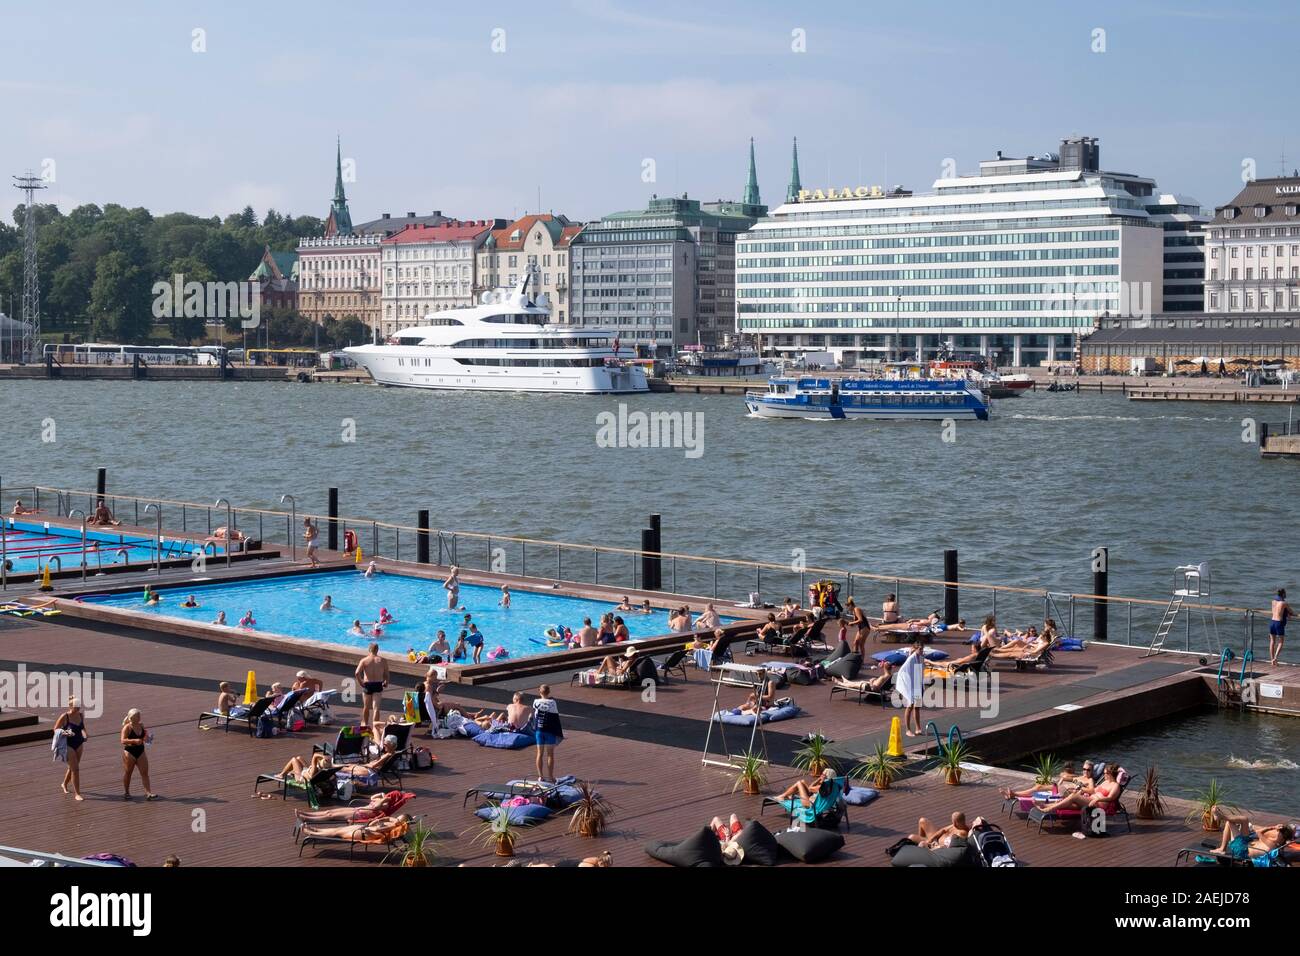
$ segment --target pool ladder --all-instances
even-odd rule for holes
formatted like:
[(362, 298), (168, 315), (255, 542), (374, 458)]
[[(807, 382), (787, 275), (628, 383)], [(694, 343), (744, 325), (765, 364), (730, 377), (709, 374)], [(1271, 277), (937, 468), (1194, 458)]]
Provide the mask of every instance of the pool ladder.
[(1216, 689), (1220, 705), (1226, 707), (1237, 706), (1244, 710), (1247, 705), (1243, 692), (1249, 671), (1249, 666), (1254, 657), (1252, 650), (1248, 649), (1242, 655), (1240, 671), (1234, 680), (1230, 670), (1225, 678), (1226, 665), (1236, 657), (1230, 648), (1224, 648), (1221, 654), (1216, 676)]

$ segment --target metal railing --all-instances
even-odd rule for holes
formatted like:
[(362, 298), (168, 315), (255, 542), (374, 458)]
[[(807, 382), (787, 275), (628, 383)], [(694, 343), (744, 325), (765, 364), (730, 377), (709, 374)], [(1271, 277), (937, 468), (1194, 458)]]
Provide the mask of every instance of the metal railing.
[[(1051, 588), (933, 579), (831, 567), (799, 566), (751, 560), (538, 539), (523, 536), (427, 528), (355, 517), (337, 516), (340, 549), (353, 538), (366, 560), (376, 558), (416, 562), (420, 534), (429, 535), (429, 563), (441, 566), (454, 564), (466, 570), (642, 591), (642, 563), (645, 557), (661, 561), (661, 592), (732, 603), (756, 592), (773, 605), (790, 596), (803, 604), (809, 583), (828, 579), (840, 584), (841, 601), (850, 598), (869, 611), (894, 593), (901, 607), (913, 609), (918, 617), (944, 606), (945, 589), (956, 586), (965, 620), (977, 629), (987, 614), (1006, 622), (1039, 623), (1050, 616), (1061, 634), (1092, 640), (1093, 609), (1101, 602), (1108, 607), (1108, 638), (1112, 643), (1147, 647), (1169, 600), (1061, 591)], [(312, 518), (326, 535), (330, 515), (298, 510), (295, 497), (290, 511), (232, 505), (223, 498), (220, 506), (182, 500), (106, 493), (102, 497), (118, 520), (138, 526), (147, 511), (157, 510), (155, 522), (175, 533), (178, 518), (182, 535), (207, 536), (214, 530), (214, 516), (265, 546), (282, 546), (296, 554), (302, 519)], [(1226, 605), (1185, 603), (1182, 641), (1167, 641), (1166, 650), (1219, 655), (1216, 637), (1193, 624), (1191, 612), (1213, 614), (1223, 633), (1236, 621), (1241, 627), (1239, 640), (1224, 634), (1223, 644), (1245, 651), (1253, 649), (1258, 615), (1267, 622), (1269, 610)], [(36, 485), (0, 486), (0, 510), (17, 497), (33, 508), (50, 508), (61, 518), (82, 502), (93, 510), (98, 493)]]

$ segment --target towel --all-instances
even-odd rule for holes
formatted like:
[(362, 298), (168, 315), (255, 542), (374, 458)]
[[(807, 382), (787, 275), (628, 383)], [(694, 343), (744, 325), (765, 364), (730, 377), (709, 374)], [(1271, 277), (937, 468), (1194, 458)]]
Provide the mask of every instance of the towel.
[(52, 760), (67, 763), (67, 738), (61, 731), (57, 730), (54, 733), (51, 745)]

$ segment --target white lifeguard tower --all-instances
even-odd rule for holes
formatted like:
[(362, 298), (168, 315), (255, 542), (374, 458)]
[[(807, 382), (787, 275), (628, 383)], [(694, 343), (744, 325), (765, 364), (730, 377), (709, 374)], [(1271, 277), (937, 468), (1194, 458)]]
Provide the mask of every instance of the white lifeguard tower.
[[(1188, 616), (1187, 624), (1190, 644), (1191, 615), (1194, 610), (1199, 612), (1210, 649), (1214, 653), (1220, 653), (1221, 643), (1216, 618), (1213, 611), (1195, 606), (1212, 595), (1210, 563), (1204, 562), (1198, 564), (1179, 566), (1174, 569), (1171, 597), (1146, 656), (1150, 657), (1160, 653), (1169, 634), (1180, 613), (1186, 612)], [(1184, 607), (1190, 603), (1194, 607)]]

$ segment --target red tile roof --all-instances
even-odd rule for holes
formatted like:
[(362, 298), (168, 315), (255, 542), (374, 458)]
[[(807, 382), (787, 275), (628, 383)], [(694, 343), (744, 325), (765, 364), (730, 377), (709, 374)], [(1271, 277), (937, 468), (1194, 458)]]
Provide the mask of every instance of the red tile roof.
[(439, 225), (412, 225), (382, 240), (383, 245), (399, 243), (430, 242), (441, 242), (473, 239), (491, 230), (497, 221), (487, 220), (457, 221), (453, 220)]

